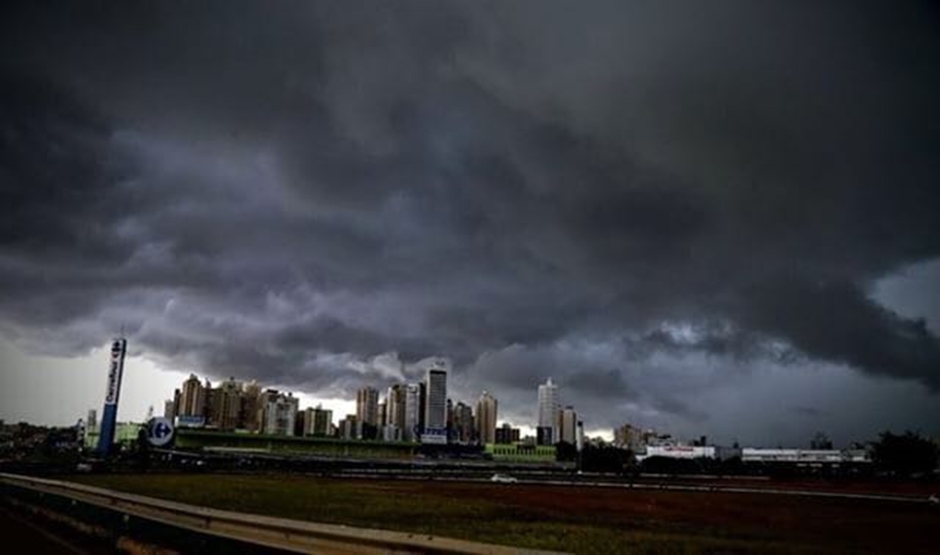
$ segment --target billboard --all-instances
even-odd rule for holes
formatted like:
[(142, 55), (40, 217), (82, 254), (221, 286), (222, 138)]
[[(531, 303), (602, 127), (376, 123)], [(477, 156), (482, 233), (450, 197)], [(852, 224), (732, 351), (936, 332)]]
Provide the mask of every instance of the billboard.
[(176, 419), (176, 426), (179, 427), (200, 428), (205, 426), (205, 417), (201, 416), (178, 416)]
[(126, 341), (123, 337), (113, 340), (111, 347), (109, 368), (106, 387), (104, 406), (102, 414), (97, 452), (102, 456), (107, 456), (111, 451), (114, 441), (117, 413), (124, 360), (126, 352)]
[(126, 341), (120, 338), (112, 343), (109, 369), (107, 381), (105, 400), (105, 405), (117, 405), (118, 401), (123, 370), (123, 364), (126, 348)]
[(420, 435), (420, 442), (426, 444), (447, 444), (448, 440), (447, 432), (447, 428), (426, 428)]

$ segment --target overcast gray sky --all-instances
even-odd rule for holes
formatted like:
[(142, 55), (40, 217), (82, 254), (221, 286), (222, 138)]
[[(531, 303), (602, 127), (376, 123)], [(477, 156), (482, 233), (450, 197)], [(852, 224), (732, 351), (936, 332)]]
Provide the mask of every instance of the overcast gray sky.
[(135, 418), (170, 395), (175, 384), (190, 371), (215, 379), (233, 376), (291, 389), (345, 410), (357, 387), (416, 378), (424, 357), (447, 356), (451, 362), (452, 398), (473, 402), (484, 388), (500, 399), (500, 420), (532, 424), (538, 383), (551, 375), (592, 431), (630, 422), (683, 436), (766, 444), (804, 444), (819, 429), (841, 442), (871, 438), (886, 427), (940, 434), (940, 189), (940, 73), (940, 15), (934, 3), (842, 2), (225, 2), (4, 3), (0, 22), (0, 418), (68, 423), (101, 404), (107, 360), (102, 347), (123, 326), (131, 349), (123, 418)]

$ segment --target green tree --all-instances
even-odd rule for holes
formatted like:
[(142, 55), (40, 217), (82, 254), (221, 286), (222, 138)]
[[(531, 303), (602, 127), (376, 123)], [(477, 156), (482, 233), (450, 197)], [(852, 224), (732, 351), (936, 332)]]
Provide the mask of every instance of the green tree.
[(936, 444), (914, 432), (908, 431), (901, 435), (897, 435), (887, 431), (881, 434), (879, 440), (873, 443), (872, 458), (874, 463), (878, 469), (892, 473), (896, 475), (908, 477), (913, 475), (933, 472), (937, 468), (938, 456), (938, 448)]
[(578, 454), (576, 446), (567, 442), (560, 442), (555, 445), (556, 449), (556, 460), (559, 462), (573, 462), (577, 460)]
[(831, 450), (833, 446), (832, 442), (826, 434), (822, 432), (816, 432), (816, 433), (810, 443), (811, 449), (818, 450)]
[(601, 472), (613, 472), (622, 473), (626, 468), (630, 466), (632, 455), (630, 451), (625, 450), (609, 445), (599, 446), (587, 444), (582, 450), (581, 455), (582, 460), (581, 465), (582, 469), (586, 471)]

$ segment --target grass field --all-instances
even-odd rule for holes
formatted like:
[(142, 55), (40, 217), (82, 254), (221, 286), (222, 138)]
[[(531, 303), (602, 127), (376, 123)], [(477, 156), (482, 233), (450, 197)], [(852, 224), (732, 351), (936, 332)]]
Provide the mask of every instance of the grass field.
[(502, 544), (585, 553), (823, 553), (844, 552), (877, 553), (936, 553), (940, 513), (937, 507), (917, 504), (732, 493), (638, 491), (536, 485), (393, 481), (311, 478), (294, 475), (85, 475), (72, 478), (76, 481), (113, 489), (223, 509), (298, 519), (431, 534)]

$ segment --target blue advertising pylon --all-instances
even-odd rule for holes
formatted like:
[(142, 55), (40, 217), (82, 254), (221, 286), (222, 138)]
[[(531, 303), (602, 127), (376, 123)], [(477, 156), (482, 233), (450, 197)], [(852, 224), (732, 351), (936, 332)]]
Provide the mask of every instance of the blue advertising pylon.
[(112, 341), (110, 362), (105, 399), (101, 423), (97, 452), (101, 457), (108, 457), (113, 447), (116, 425), (117, 412), (127, 340), (122, 337)]

